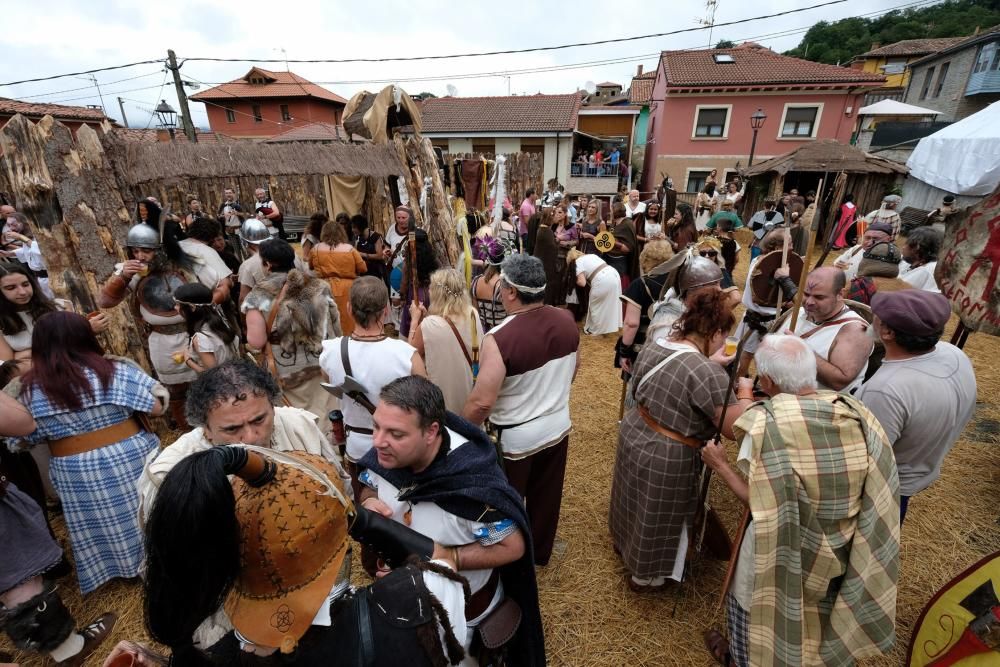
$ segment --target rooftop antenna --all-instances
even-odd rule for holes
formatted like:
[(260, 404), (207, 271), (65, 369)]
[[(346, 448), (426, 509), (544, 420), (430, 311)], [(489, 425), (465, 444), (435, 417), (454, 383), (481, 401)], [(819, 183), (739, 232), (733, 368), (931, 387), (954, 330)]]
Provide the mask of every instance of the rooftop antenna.
[(696, 17), (695, 22), (700, 25), (709, 27), (708, 38), (708, 48), (712, 48), (712, 35), (714, 27), (716, 13), (718, 6), (718, 0), (706, 0), (705, 6), (706, 10), (706, 17), (702, 18)]

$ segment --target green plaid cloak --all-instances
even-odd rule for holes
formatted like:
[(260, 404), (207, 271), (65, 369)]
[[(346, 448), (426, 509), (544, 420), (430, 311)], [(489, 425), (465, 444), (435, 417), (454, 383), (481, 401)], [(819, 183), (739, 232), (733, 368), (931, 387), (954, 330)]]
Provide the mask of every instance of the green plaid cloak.
[(899, 483), (893, 452), (877, 419), (854, 397), (822, 390), (809, 396), (780, 395), (749, 408), (734, 426), (739, 442), (745, 434), (753, 438), (748, 476), (751, 508), (754, 524), (754, 584), (750, 616), (750, 663), (756, 667), (816, 665), (836, 666), (853, 664), (856, 659), (881, 653), (893, 646), (899, 559)]

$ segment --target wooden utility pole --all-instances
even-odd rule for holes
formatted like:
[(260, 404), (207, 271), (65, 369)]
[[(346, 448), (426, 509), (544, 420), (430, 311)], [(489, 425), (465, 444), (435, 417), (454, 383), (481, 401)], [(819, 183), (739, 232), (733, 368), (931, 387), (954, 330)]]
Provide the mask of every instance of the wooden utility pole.
[(128, 127), (128, 123), (124, 107), (123, 100), (120, 96), (117, 98), (122, 116), (123, 125), (127, 128)]
[(181, 77), (179, 71), (174, 51), (168, 49), (168, 68), (172, 73), (181, 114), (182, 116), (183, 130), (185, 134), (191, 142), (196, 143), (197, 139), (195, 130), (188, 105), (188, 101)]

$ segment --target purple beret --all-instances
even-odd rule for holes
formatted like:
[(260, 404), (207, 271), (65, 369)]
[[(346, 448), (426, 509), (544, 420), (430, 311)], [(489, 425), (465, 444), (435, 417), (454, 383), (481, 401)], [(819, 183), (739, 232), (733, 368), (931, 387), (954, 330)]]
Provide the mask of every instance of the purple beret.
[(867, 229), (870, 231), (876, 231), (891, 235), (893, 234), (893, 230), (892, 226), (888, 223), (881, 222), (877, 222), (868, 226)]
[(918, 289), (904, 289), (896, 291), (879, 291), (872, 297), (871, 306), (873, 313), (892, 330), (918, 336), (931, 335), (942, 331), (951, 314), (950, 303), (946, 297), (939, 293), (933, 293)]

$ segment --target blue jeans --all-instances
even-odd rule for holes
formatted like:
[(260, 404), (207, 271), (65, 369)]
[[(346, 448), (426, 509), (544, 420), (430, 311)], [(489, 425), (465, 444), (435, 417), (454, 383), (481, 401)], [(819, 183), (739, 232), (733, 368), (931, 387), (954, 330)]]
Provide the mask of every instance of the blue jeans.
[(905, 518), (906, 513), (908, 508), (908, 502), (911, 496), (904, 496), (900, 495), (900, 523), (902, 524)]

